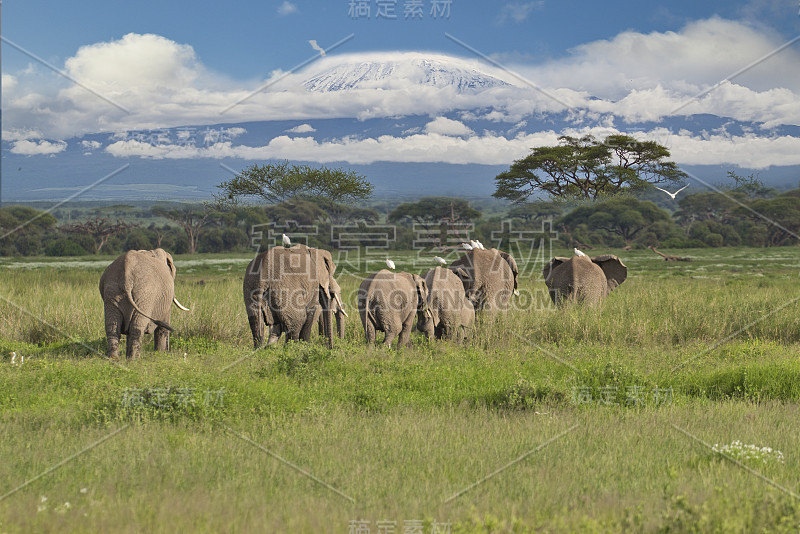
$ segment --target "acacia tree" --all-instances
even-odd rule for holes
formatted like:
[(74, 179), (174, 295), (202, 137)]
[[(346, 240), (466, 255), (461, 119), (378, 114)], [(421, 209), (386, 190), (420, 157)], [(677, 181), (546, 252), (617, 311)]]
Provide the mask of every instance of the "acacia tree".
[(466, 199), (443, 197), (423, 197), (418, 202), (403, 203), (396, 207), (388, 216), (388, 222), (397, 222), (405, 219), (409, 219), (427, 230), (434, 226), (438, 226), (440, 230), (438, 239), (440, 244), (449, 241), (463, 239), (456, 226), (458, 223), (471, 222), (481, 217), (481, 212), (471, 207)]
[(244, 197), (253, 197), (260, 198), (274, 204), (291, 200), (306, 199), (325, 199), (335, 202), (351, 202), (367, 200), (375, 188), (365, 178), (354, 171), (339, 169), (331, 169), (324, 166), (317, 168), (304, 165), (290, 165), (288, 161), (261, 165), (255, 164), (243, 170), (233, 178), (216, 186), (222, 191), (216, 198), (222, 202), (235, 202)]
[(86, 221), (60, 227), (61, 231), (89, 235), (95, 242), (95, 254), (99, 253), (101, 249), (111, 237), (125, 233), (131, 229), (139, 226), (138, 224), (128, 223), (119, 220), (115, 223), (104, 217), (96, 217), (93, 219), (87, 219)]
[(670, 155), (668, 149), (653, 141), (639, 141), (629, 136), (621, 135), (608, 136), (602, 142), (590, 135), (579, 138), (561, 135), (559, 146), (534, 148), (529, 156), (513, 163), (509, 170), (495, 176), (496, 190), (493, 196), (522, 204), (535, 193), (544, 193), (554, 198), (567, 199), (595, 199), (628, 191), (642, 190), (650, 184), (673, 183), (687, 176), (674, 162), (666, 160)]
[(200, 208), (190, 206), (174, 209), (169, 209), (162, 206), (154, 206), (151, 210), (154, 215), (160, 216), (166, 218), (180, 226), (186, 234), (189, 241), (189, 253), (194, 254), (197, 249), (197, 244), (203, 229), (210, 222), (210, 218), (212, 214), (209, 206), (204, 206)]
[(601, 229), (620, 236), (628, 246), (639, 237), (645, 230), (657, 223), (662, 223), (665, 229), (674, 225), (668, 213), (657, 207), (652, 201), (641, 201), (632, 197), (619, 197), (585, 206), (580, 206), (560, 219), (559, 223), (570, 229), (582, 224), (596, 230)]

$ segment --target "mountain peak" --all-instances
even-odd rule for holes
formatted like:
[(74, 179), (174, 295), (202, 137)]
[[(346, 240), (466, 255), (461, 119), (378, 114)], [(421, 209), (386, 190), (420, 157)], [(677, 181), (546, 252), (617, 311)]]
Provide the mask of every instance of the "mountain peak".
[(320, 72), (303, 82), (303, 86), (309, 91), (324, 92), (365, 89), (392, 89), (407, 88), (409, 84), (439, 88), (453, 87), (458, 93), (476, 93), (496, 87), (506, 87), (510, 85), (498, 78), (485, 73), (462, 61), (420, 56), (405, 56), (391, 59), (364, 59), (360, 60), (352, 58)]

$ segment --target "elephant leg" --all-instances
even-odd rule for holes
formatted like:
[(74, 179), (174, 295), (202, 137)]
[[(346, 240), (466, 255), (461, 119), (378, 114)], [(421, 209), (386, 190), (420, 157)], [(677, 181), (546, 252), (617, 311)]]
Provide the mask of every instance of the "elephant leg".
[(390, 347), (392, 343), (397, 336), (397, 333), (391, 329), (387, 328), (385, 332), (385, 337), (383, 343), (385, 346)]
[(105, 328), (108, 346), (108, 358), (115, 360), (119, 360), (119, 344), (121, 333), (122, 315), (118, 308), (108, 303), (105, 307)]
[(267, 342), (267, 346), (270, 346), (276, 343), (279, 339), (282, 333), (282, 329), (280, 324), (275, 324), (270, 327), (269, 337)]
[(457, 329), (452, 326), (450, 323), (443, 325), (440, 331), (440, 338), (451, 341), (453, 340)]
[(141, 353), (141, 345), (144, 329), (137, 325), (132, 324), (128, 331), (126, 347), (126, 358), (129, 360), (139, 358)]
[(301, 331), (300, 336), (303, 341), (310, 341), (315, 326), (320, 326), (320, 333), (322, 333), (321, 311), (318, 306), (311, 310), (310, 309), (307, 320)]
[(365, 333), (366, 343), (370, 344), (376, 342), (376, 330), (375, 325), (369, 317), (365, 321)]
[(154, 333), (154, 351), (169, 351), (169, 342), (170, 334), (168, 330), (161, 327), (157, 327)]
[(253, 339), (254, 349), (258, 349), (264, 342), (264, 321), (259, 311), (259, 313), (248, 314), (248, 318)]

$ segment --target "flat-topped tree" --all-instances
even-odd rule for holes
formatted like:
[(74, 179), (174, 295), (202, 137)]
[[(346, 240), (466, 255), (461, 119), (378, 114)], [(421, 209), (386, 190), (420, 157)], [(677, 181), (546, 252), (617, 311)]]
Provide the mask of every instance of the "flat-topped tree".
[(218, 187), (221, 191), (217, 199), (222, 202), (236, 202), (243, 197), (259, 198), (273, 204), (302, 199), (325, 199), (335, 202), (355, 202), (369, 199), (375, 187), (355, 171), (329, 168), (323, 166), (318, 168), (305, 165), (297, 165), (284, 161), (262, 165), (255, 164), (244, 169), (230, 180), (222, 182)]
[(523, 203), (536, 194), (544, 194), (557, 199), (596, 199), (629, 191), (641, 190), (653, 184), (673, 184), (687, 176), (674, 162), (666, 160), (670, 155), (668, 149), (653, 141), (640, 141), (626, 135), (611, 135), (601, 141), (590, 135), (579, 138), (561, 135), (559, 146), (534, 148), (528, 156), (513, 163), (509, 170), (495, 176), (496, 190), (493, 197), (510, 200), (515, 203)]

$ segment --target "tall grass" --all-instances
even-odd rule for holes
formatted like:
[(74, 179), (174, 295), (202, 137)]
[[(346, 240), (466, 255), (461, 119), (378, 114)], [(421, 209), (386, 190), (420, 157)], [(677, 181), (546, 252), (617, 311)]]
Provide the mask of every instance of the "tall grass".
[[(350, 316), (345, 337), (328, 350), (321, 339), (253, 351), (241, 293), (242, 268), (179, 267), (175, 294), (192, 312), (173, 311), (172, 350), (154, 354), (150, 341), (140, 360), (113, 365), (91, 350), (105, 353), (102, 308), (97, 284), (101, 271), (42, 266), (28, 271), (1, 269), (0, 340), (0, 496), (119, 428), (118, 434), (0, 501), (0, 532), (59, 531), (193, 531), (348, 532), (351, 520), (394, 521), (399, 533), (405, 520), (422, 520), (428, 533), (435, 521), (451, 523), (451, 532), (605, 531), (664, 532), (796, 532), (800, 519), (800, 503), (790, 494), (717, 455), (702, 444), (741, 442), (782, 450), (786, 463), (749, 466), (776, 484), (798, 494), (800, 373), (798, 321), (796, 250), (735, 250), (680, 253), (698, 255), (696, 262), (678, 266), (650, 259), (651, 252), (621, 253), (631, 276), (598, 308), (533, 306), (481, 318), (467, 343), (427, 342), (417, 333), (405, 351), (366, 346), (354, 302), (362, 274), (339, 277)], [(544, 282), (526, 273), (519, 285), (523, 293), (540, 293)], [(352, 498), (354, 504), (278, 459), (285, 459)], [(671, 390), (669, 402), (656, 403), (655, 388)], [(630, 388), (642, 389), (641, 403), (626, 402)], [(396, 257), (400, 269), (412, 270), (410, 254)], [(578, 402), (576, 388), (586, 388), (593, 402)], [(26, 356), (24, 365), (11, 365), (9, 351)], [(125, 404), (132, 391), (143, 396), (143, 405)], [(612, 403), (599, 403), (601, 393), (617, 395)], [(578, 425), (542, 449), (536, 447)]]

